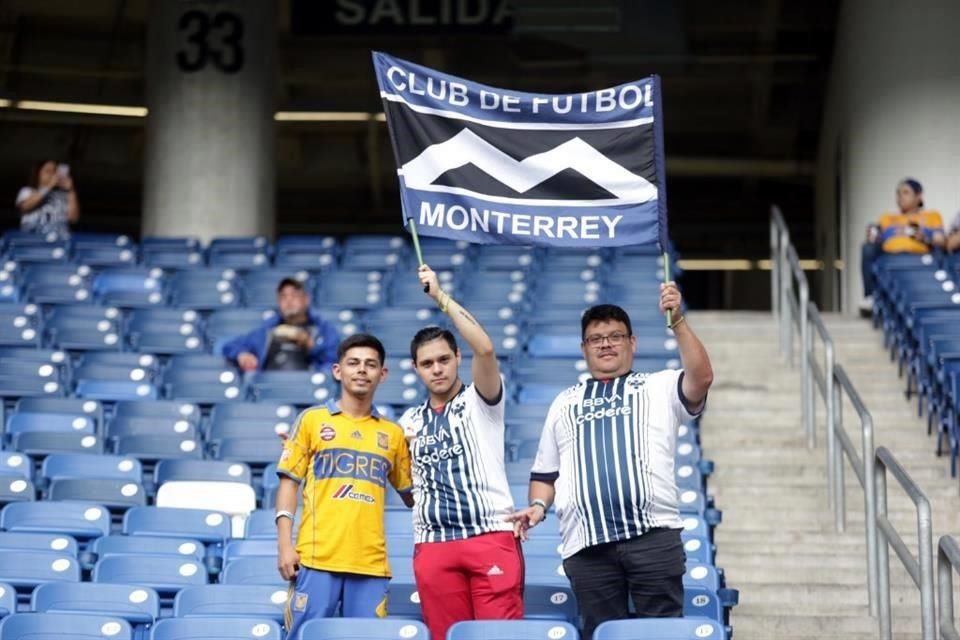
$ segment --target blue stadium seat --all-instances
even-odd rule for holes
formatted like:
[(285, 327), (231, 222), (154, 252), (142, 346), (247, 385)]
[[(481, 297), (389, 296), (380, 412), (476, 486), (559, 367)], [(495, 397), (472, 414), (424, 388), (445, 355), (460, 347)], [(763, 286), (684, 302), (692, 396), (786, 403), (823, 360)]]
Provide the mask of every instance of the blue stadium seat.
[[(400, 619), (348, 618), (330, 618), (306, 621), (301, 627), (296, 637), (288, 640), (381, 640), (385, 638), (403, 638), (407, 640), (428, 640), (430, 636), (426, 626), (415, 620)], [(482, 638), (478, 635), (475, 640), (493, 640), (490, 638)], [(454, 640), (449, 634), (447, 640)]]
[(157, 399), (159, 395), (157, 387), (152, 384), (133, 381), (105, 381), (93, 379), (89, 380), (81, 380), (76, 387), (76, 395), (79, 397), (105, 401), (118, 401), (142, 399)]
[(81, 578), (81, 567), (76, 559), (66, 554), (50, 551), (19, 550), (0, 550), (0, 581), (7, 583), (19, 590), (31, 589), (43, 583), (54, 581), (66, 581), (79, 582)]
[[(221, 544), (231, 537), (231, 528), (230, 517), (226, 514), (211, 511), (188, 509), (147, 507), (134, 507), (125, 514), (123, 525), (123, 533), (127, 535), (145, 535), (166, 537), (191, 538), (207, 543)], [(0, 527), (3, 523), (2, 512), (0, 513)]]
[(388, 588), (388, 615), (392, 618), (422, 620), (422, 614), (420, 597), (414, 581), (402, 581), (391, 579)]
[(253, 512), (248, 517), (245, 523), (245, 531), (244, 538), (252, 540), (265, 539), (272, 540), (276, 540), (277, 534), (273, 510), (262, 509)]
[(79, 359), (78, 365), (95, 365), (121, 367), (131, 370), (138, 368), (142, 369), (153, 378), (156, 374), (159, 367), (159, 360), (155, 355), (146, 353), (113, 352), (109, 351), (82, 352)]
[(39, 377), (26, 378), (21, 376), (13, 376), (0, 373), (0, 398), (45, 397), (61, 397), (65, 394), (66, 390), (63, 384), (47, 379)]
[[(226, 417), (223, 412), (219, 413), (215, 411), (211, 418), (207, 435), (208, 442), (216, 443), (228, 438), (265, 438), (271, 434), (288, 434), (295, 421), (294, 417), (280, 419), (273, 417)], [(244, 409), (256, 407), (260, 404), (238, 403), (238, 406)]]
[(73, 259), (78, 263), (93, 267), (121, 267), (136, 264), (138, 257), (138, 252), (136, 246), (129, 245), (125, 246), (103, 247), (91, 247), (75, 246)]
[(528, 620), (546, 620), (563, 621), (575, 626), (579, 624), (579, 620), (576, 602), (573, 592), (569, 587), (559, 587), (531, 584), (524, 586), (524, 618)]
[(0, 549), (7, 550), (20, 550), (51, 551), (76, 557), (78, 552), (78, 544), (75, 538), (69, 535), (46, 533), (23, 533), (4, 531), (0, 534)]
[(225, 565), (230, 563), (233, 559), (244, 557), (277, 557), (276, 541), (270, 540), (256, 539), (258, 540), (232, 540), (226, 544), (223, 553), (223, 560)]
[(22, 478), (2, 478), (0, 481), (0, 505), (5, 505), (13, 502), (32, 501), (37, 498), (35, 487), (30, 480)]
[(289, 583), (280, 576), (277, 567), (277, 560), (275, 556), (247, 556), (236, 558), (225, 564), (220, 579), (221, 583), (232, 585), (269, 585), (281, 588)]
[(258, 371), (247, 378), (247, 384), (255, 401), (261, 401), (306, 406), (323, 403), (332, 397), (333, 378), (330, 374), (318, 371)]
[[(652, 640), (726, 640), (727, 634), (722, 624), (707, 618), (648, 618), (644, 619), (620, 620), (607, 622), (598, 626), (594, 634), (594, 640), (633, 640), (637, 638), (648, 638)], [(449, 640), (456, 640), (449, 636)]]
[(724, 605), (715, 592), (703, 587), (684, 585), (684, 598), (683, 613), (685, 618), (693, 618), (698, 617), (707, 618), (722, 623), (725, 619)]
[(90, 615), (120, 617), (133, 624), (152, 625), (160, 616), (160, 600), (156, 591), (148, 587), (118, 584), (49, 582), (41, 585), (34, 590), (31, 599), (31, 611), (39, 613), (72, 613)]
[(119, 555), (133, 556), (148, 555), (158, 555), (198, 561), (203, 561), (206, 556), (206, 550), (202, 542), (188, 538), (181, 538), (133, 535), (110, 535), (97, 538), (90, 543), (89, 551), (99, 559), (110, 556)]
[(0, 583), (0, 619), (16, 612), (17, 608), (17, 593), (12, 585), (5, 583)]
[(288, 593), (287, 588), (278, 588), (267, 585), (234, 585), (213, 584), (209, 585), (183, 588), (177, 595), (174, 602), (174, 617), (179, 618), (198, 616), (248, 616), (271, 619), (279, 623), (283, 622)]
[(97, 436), (71, 433), (43, 432), (24, 432), (13, 435), (13, 449), (35, 458), (41, 458), (47, 455), (59, 453), (71, 453), (102, 454), (104, 450), (104, 441)]
[(198, 440), (177, 435), (132, 435), (117, 438), (115, 444), (115, 450), (118, 455), (133, 457), (146, 461), (154, 461), (168, 459), (188, 458), (199, 459), (203, 457), (202, 443)]
[(7, 617), (0, 621), (0, 640), (103, 640), (107, 637), (111, 640), (133, 640), (133, 632), (128, 622), (121, 617), (57, 613), (46, 614), (38, 613), (18, 613)]
[(283, 640), (283, 633), (279, 624), (270, 618), (238, 617), (214, 617), (208, 618), (190, 617), (163, 619), (154, 626), (150, 634), (150, 640)]
[(139, 484), (128, 480), (91, 478), (65, 478), (53, 480), (47, 490), (47, 499), (57, 501), (81, 501), (94, 502), (104, 505), (109, 509), (122, 510), (132, 506), (145, 505), (147, 501), (145, 488)]
[(579, 637), (577, 629), (568, 623), (554, 620), (509, 620), (505, 621), (467, 621), (454, 624), (447, 633), (447, 640), (545, 640), (568, 639), (575, 640)]
[(170, 556), (156, 555), (111, 555), (99, 559), (93, 569), (92, 578), (94, 583), (103, 583), (146, 586), (156, 590), (162, 596), (171, 595), (186, 586), (206, 584), (208, 580), (207, 571), (203, 564), (192, 559), (187, 558), (172, 560)]
[(282, 442), (275, 436), (269, 436), (264, 438), (225, 438), (219, 441), (215, 449), (214, 457), (218, 460), (240, 462), (255, 466), (263, 466), (277, 461), (282, 453)]
[(192, 421), (179, 417), (140, 417), (116, 416), (108, 422), (105, 432), (105, 437), (113, 441), (130, 436), (175, 436), (185, 439), (198, 439), (198, 427)]
[(30, 457), (15, 451), (2, 451), (0, 454), (0, 476), (5, 478), (9, 477), (20, 478), (27, 480), (33, 480), (33, 461)]
[(154, 471), (154, 483), (159, 486), (168, 481), (211, 481), (252, 483), (252, 474), (250, 468), (242, 463), (207, 460), (196, 460), (171, 459), (159, 461)]
[(109, 364), (86, 363), (80, 365), (74, 370), (73, 377), (78, 386), (88, 381), (111, 382), (153, 382), (153, 371), (136, 366), (132, 367)]
[(106, 535), (110, 532), (110, 519), (108, 510), (100, 505), (91, 503), (39, 501), (27, 503), (12, 503), (0, 510), (0, 529), (11, 532), (34, 533), (48, 533), (69, 535), (81, 540), (85, 540)]
[(131, 401), (120, 401), (115, 405), (113, 413), (114, 417), (140, 417), (151, 418), (168, 417), (176, 419), (186, 419), (195, 424), (199, 424), (201, 417), (199, 407), (191, 403), (173, 400), (160, 401), (142, 400), (135, 400)]

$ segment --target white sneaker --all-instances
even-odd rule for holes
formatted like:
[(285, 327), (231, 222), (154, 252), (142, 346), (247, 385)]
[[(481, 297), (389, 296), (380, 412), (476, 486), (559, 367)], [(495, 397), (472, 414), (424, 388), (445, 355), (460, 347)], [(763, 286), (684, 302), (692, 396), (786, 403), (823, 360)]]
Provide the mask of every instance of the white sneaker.
[(872, 312), (873, 308), (873, 296), (865, 296), (859, 305), (859, 310), (863, 313), (868, 314)]

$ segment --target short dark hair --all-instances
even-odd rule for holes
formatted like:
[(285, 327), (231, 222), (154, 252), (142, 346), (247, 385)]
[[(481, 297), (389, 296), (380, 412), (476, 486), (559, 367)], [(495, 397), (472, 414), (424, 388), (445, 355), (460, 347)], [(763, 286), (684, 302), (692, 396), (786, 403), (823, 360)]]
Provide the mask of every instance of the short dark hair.
[(302, 282), (293, 277), (284, 277), (279, 283), (277, 289), (278, 294), (286, 287), (292, 287), (301, 292), (305, 292), (305, 288)]
[(381, 366), (385, 365), (385, 349), (380, 340), (371, 334), (362, 333), (358, 333), (346, 338), (339, 343), (337, 350), (337, 357), (338, 361), (343, 359), (347, 351), (353, 348), (360, 347), (372, 348), (377, 352), (379, 357)]
[(583, 315), (581, 319), (581, 339), (585, 338), (587, 329), (590, 324), (595, 322), (616, 321), (622, 322), (626, 327), (628, 336), (632, 334), (632, 326), (630, 318), (626, 311), (622, 308), (616, 305), (608, 304), (600, 304), (589, 308)]
[(452, 332), (439, 326), (427, 326), (416, 333), (411, 342), (410, 349), (410, 356), (416, 366), (417, 358), (417, 351), (423, 344), (437, 339), (444, 339), (455, 353), (459, 353), (459, 348)]

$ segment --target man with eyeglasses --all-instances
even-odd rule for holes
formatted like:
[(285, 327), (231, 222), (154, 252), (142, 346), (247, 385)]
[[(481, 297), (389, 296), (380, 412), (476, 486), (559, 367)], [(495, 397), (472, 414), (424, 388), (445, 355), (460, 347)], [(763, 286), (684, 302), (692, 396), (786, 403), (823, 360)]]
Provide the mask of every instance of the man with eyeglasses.
[(680, 536), (681, 526), (674, 473), (674, 458), (678, 426), (701, 414), (713, 376), (708, 354), (681, 313), (681, 296), (674, 282), (661, 285), (660, 309), (673, 311), (673, 329), (684, 368), (648, 374), (632, 372), (636, 341), (628, 314), (618, 306), (605, 304), (589, 308), (581, 319), (582, 349), (591, 377), (561, 392), (550, 406), (531, 473), (528, 507), (510, 516), (518, 535), (525, 540), (529, 529), (542, 521), (554, 503), (561, 525), (563, 567), (575, 593), (584, 625), (583, 638), (589, 640), (597, 626), (605, 621), (630, 617), (630, 599), (637, 617), (682, 617), (685, 558)]

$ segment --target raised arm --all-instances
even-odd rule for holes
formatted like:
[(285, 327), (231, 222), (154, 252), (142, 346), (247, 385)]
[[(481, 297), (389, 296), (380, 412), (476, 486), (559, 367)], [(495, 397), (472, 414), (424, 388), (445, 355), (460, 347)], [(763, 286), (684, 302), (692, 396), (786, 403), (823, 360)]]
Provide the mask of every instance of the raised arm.
[(502, 387), (498, 362), (492, 340), (477, 320), (460, 304), (440, 288), (436, 274), (425, 264), (419, 268), (418, 274), (421, 284), (427, 288), (426, 292), (451, 319), (455, 328), (469, 346), (473, 354), (472, 379), (478, 393), (491, 404), (499, 401), (502, 393)]
[(682, 384), (683, 395), (689, 404), (688, 409), (695, 413), (702, 407), (713, 380), (713, 372), (709, 357), (703, 345), (681, 313), (682, 297), (675, 283), (671, 282), (661, 285), (660, 307), (661, 311), (672, 310), (674, 336), (676, 340), (684, 373)]

